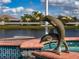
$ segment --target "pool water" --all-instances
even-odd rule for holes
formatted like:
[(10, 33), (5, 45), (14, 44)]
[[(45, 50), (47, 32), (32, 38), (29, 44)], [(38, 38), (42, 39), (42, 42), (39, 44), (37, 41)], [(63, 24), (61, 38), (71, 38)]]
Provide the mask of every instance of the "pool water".
[(9, 46), (0, 46), (0, 59), (19, 59), (20, 57), (21, 56), (19, 47), (15, 47), (11, 46), (13, 47)]
[[(68, 46), (70, 51), (77, 52), (79, 52), (79, 41), (75, 40), (77, 41), (67, 41)], [(42, 50), (53, 49), (56, 47), (56, 43), (51, 43), (53, 42), (45, 44), (43, 48), (42, 49)], [(62, 50), (64, 50), (64, 45), (62, 43)]]

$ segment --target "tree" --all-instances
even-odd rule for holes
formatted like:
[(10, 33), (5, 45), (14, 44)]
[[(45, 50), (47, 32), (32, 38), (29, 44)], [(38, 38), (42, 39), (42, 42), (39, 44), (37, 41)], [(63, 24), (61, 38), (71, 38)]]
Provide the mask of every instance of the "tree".
[(74, 21), (73, 17), (69, 16), (58, 16), (58, 19), (62, 21), (63, 23), (63, 24)]
[(22, 21), (25, 22), (30, 22), (32, 17), (32, 16), (28, 14), (24, 14), (24, 16), (21, 16)]
[(0, 21), (3, 21), (2, 17), (1, 19), (0, 17)]
[(9, 18), (8, 17), (4, 17), (4, 21), (7, 22), (9, 22)]
[(2, 17), (1, 19), (0, 17), (0, 21), (3, 21), (8, 22), (9, 20), (9, 18), (7, 17)]
[(40, 21), (41, 17), (43, 17), (43, 14), (38, 11), (34, 11), (33, 10), (32, 15), (35, 20), (36, 21)]
[(29, 22), (36, 22), (40, 21), (41, 17), (43, 17), (43, 14), (37, 11), (33, 11), (31, 15), (29, 14), (24, 14), (24, 16), (21, 16), (22, 21), (23, 21), (26, 22), (24, 21)]
[(72, 17), (74, 22), (78, 21), (77, 17)]

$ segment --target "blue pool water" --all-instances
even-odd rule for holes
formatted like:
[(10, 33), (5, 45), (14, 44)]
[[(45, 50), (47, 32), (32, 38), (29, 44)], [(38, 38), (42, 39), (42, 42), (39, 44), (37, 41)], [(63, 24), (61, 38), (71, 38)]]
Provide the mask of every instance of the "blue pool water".
[[(68, 46), (70, 51), (75, 52), (79, 52), (79, 41), (67, 41)], [(54, 49), (56, 47), (56, 43), (47, 43), (47, 45), (46, 43), (42, 49), (45, 50), (50, 49)], [(64, 50), (64, 45), (62, 45), (62, 50)]]
[(19, 59), (21, 55), (20, 52), (20, 48), (18, 47), (14, 47), (16, 46), (12, 47), (14, 46), (0, 46), (0, 59)]

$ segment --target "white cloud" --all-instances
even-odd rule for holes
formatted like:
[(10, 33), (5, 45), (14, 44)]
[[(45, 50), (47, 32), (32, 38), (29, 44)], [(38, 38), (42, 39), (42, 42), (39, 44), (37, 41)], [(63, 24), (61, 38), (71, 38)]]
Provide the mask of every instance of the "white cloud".
[(25, 11), (26, 13), (30, 14), (35, 10), (31, 8), (30, 8), (26, 8)]
[(4, 9), (3, 12), (6, 12), (10, 10), (11, 9)]
[(16, 12), (16, 8), (10, 8), (10, 11), (14, 12), (15, 14)]
[(74, 4), (75, 6), (79, 8), (79, 1), (75, 1)]
[(6, 12), (10, 10), (10, 8), (9, 7), (3, 6), (3, 10), (1, 11)]
[[(77, 16), (78, 15), (79, 16), (79, 0), (48, 0), (49, 1), (49, 6), (53, 7), (54, 6), (56, 7), (56, 6), (62, 7), (62, 12), (59, 10), (62, 13), (58, 13), (63, 15), (73, 15), (73, 16)], [(45, 0), (41, 0), (42, 3), (45, 3)], [(50, 13), (50, 10), (49, 13)], [(49, 8), (50, 8), (50, 7)]]
[(70, 12), (66, 10), (64, 12), (65, 14), (69, 14)]
[(19, 7), (15, 8), (17, 12), (20, 12), (24, 10), (24, 7)]
[[(50, 6), (55, 6), (66, 7), (70, 7), (79, 8), (78, 5), (79, 7), (79, 0), (48, 0), (49, 2), (49, 6), (52, 5)], [(45, 1), (46, 0), (42, 0), (40, 1), (44, 3)]]
[(8, 12), (10, 11), (14, 13), (18, 12), (16, 13), (23, 12), (30, 13), (34, 11), (34, 9), (30, 8), (26, 8), (19, 6), (21, 7), (12, 8), (8, 7), (4, 7), (3, 10), (3, 12)]
[(78, 9), (74, 9), (74, 10), (69, 11), (71, 10), (63, 10), (61, 14), (60, 12), (60, 15), (69, 16), (77, 16), (75, 17), (79, 18), (79, 10)]
[(3, 9), (4, 14), (5, 13), (10, 12), (16, 13), (16, 9), (14, 8), (5, 8), (7, 9)]
[(19, 16), (24, 14), (25, 13), (31, 14), (34, 10), (35, 11), (34, 9), (30, 8), (25, 8), (21, 6), (20, 7), (12, 8), (8, 7), (4, 7), (2, 11), (3, 11), (3, 14), (7, 14), (14, 15), (19, 15)]
[(24, 10), (27, 12), (33, 12), (34, 10), (35, 9), (27, 8)]
[(66, 16), (70, 15), (70, 11), (66, 10), (65, 10), (61, 13), (59, 14), (62, 15)]
[(12, 1), (10, 0), (1, 0), (0, 2), (6, 3), (10, 3)]
[[(47, 0), (49, 1), (49, 5), (64, 5), (70, 3), (71, 0)], [(42, 0), (40, 1), (44, 3), (45, 1), (46, 0)]]
[(13, 8), (5, 7), (3, 10), (3, 12), (11, 11), (15, 13), (18, 12), (20, 12), (24, 10), (24, 8), (22, 7)]

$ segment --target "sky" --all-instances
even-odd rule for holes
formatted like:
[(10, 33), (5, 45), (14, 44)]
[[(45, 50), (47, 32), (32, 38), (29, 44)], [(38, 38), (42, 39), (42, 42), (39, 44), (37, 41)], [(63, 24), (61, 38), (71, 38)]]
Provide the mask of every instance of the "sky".
[[(34, 11), (39, 11), (43, 13), (44, 15), (45, 13), (45, 0), (0, 0), (0, 12), (1, 10), (0, 14), (2, 15), (3, 14), (7, 14), (17, 17), (19, 17), (25, 14), (26, 13), (30, 14)], [(49, 0), (49, 15), (54, 15), (55, 16), (62, 15), (66, 15), (79, 17), (79, 0)]]

